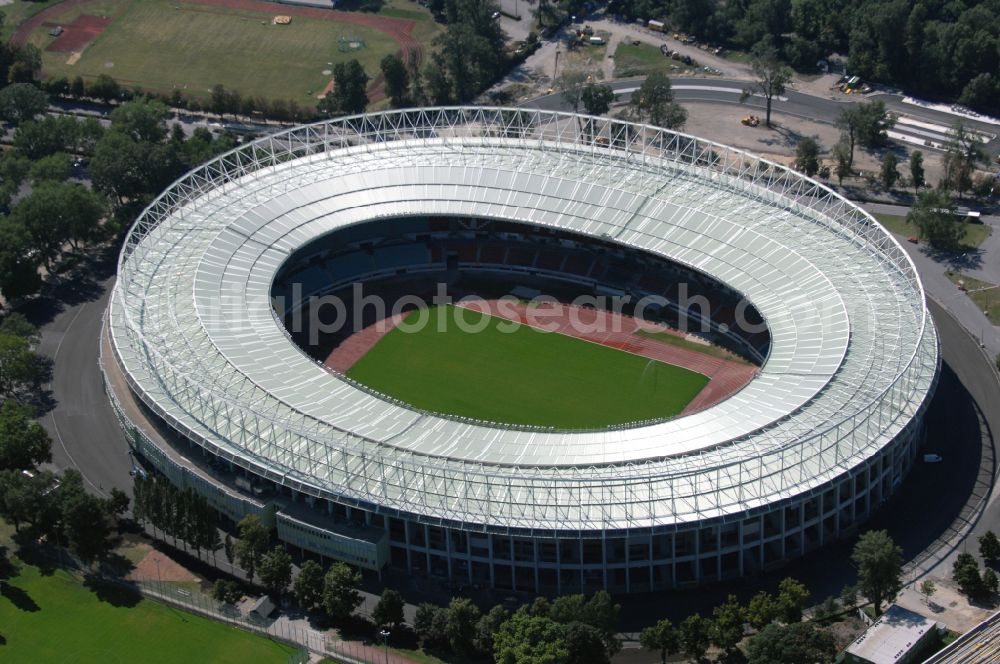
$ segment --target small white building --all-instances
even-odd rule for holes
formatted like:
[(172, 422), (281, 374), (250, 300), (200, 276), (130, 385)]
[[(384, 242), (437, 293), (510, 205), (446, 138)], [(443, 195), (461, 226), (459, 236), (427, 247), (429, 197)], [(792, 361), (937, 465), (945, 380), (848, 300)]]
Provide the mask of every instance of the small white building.
[(846, 650), (845, 662), (861, 664), (904, 664), (918, 660), (919, 656), (926, 655), (926, 649), (936, 637), (939, 628), (936, 622), (914, 612), (893, 604), (857, 639)]

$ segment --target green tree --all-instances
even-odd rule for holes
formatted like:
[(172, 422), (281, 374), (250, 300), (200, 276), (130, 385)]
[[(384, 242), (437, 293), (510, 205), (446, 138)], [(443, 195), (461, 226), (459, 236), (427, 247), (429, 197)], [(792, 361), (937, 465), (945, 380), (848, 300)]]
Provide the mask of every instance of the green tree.
[(0, 470), (25, 470), (33, 468), (41, 463), (51, 461), (51, 439), (43, 427), (32, 419), (35, 410), (29, 406), (20, 404), (12, 400), (6, 400), (0, 408)]
[(67, 469), (63, 474), (56, 496), (60, 516), (61, 530), (71, 550), (83, 560), (90, 563), (102, 556), (110, 549), (109, 537), (111, 533), (107, 505), (103, 500), (87, 493), (83, 488), (82, 476), (74, 469)]
[(271, 595), (279, 596), (286, 591), (291, 581), (292, 571), (292, 561), (290, 556), (282, 547), (276, 547), (262, 556), (259, 565), (260, 582)]
[(892, 151), (887, 151), (881, 165), (880, 176), (881, 183), (887, 191), (892, 189), (899, 178), (898, 163), (898, 159)]
[(568, 664), (570, 655), (565, 638), (564, 627), (549, 618), (542, 616), (531, 616), (526, 609), (522, 608), (503, 624), (494, 637), (494, 659), (497, 664)]
[(687, 118), (687, 113), (685, 109), (675, 102), (670, 79), (660, 71), (648, 75), (640, 87), (633, 92), (631, 99), (632, 111), (639, 120), (653, 125), (670, 129), (675, 129), (683, 126)]
[(973, 181), (972, 175), (978, 165), (987, 161), (987, 157), (984, 145), (979, 135), (969, 128), (962, 121), (958, 121), (953, 126), (949, 134), (949, 139), (945, 147), (946, 152), (943, 159), (944, 175), (942, 182), (945, 187), (961, 193), (968, 191), (972, 187)]
[(853, 172), (852, 168), (853, 156), (853, 149), (849, 147), (849, 143), (844, 134), (842, 134), (840, 139), (831, 152), (835, 162), (834, 171), (838, 179), (838, 185), (842, 186), (844, 178), (850, 176)]
[(953, 564), (953, 579), (959, 587), (960, 591), (970, 597), (976, 598), (982, 596), (985, 590), (985, 586), (981, 577), (978, 564), (973, 555), (966, 553), (960, 553)]
[(96, 79), (88, 84), (86, 90), (86, 95), (91, 98), (100, 100), (106, 103), (121, 99), (123, 90), (120, 85), (110, 76), (106, 74), (100, 74)]
[(509, 612), (503, 606), (497, 605), (481, 617), (477, 625), (476, 632), (476, 648), (482, 653), (488, 655), (492, 655), (494, 648), (494, 639), (502, 624), (508, 620), (510, 616)]
[(412, 49), (408, 54), (407, 65), (409, 84), (409, 100), (412, 105), (417, 106), (425, 105), (426, 99), (423, 77), (420, 67), (420, 62), (419, 53)]
[(936, 584), (930, 579), (926, 579), (919, 585), (919, 592), (925, 597), (925, 602), (929, 604), (931, 596), (936, 592)]
[(388, 54), (380, 61), (380, 68), (384, 78), (385, 91), (393, 108), (401, 108), (409, 105), (408, 93), (410, 84), (408, 67), (398, 54)]
[(620, 605), (613, 602), (609, 593), (604, 590), (598, 590), (588, 601), (585, 608), (583, 622), (594, 627), (600, 631), (604, 640), (608, 655), (613, 656), (621, 650), (621, 645), (616, 636), (619, 630), (618, 626), (620, 610)]
[(72, 160), (70, 156), (64, 153), (56, 153), (39, 159), (32, 164), (30, 172), (30, 178), (34, 186), (36, 186), (44, 182), (54, 182), (58, 183), (63, 182), (69, 178), (72, 173)]
[(159, 143), (166, 138), (168, 132), (166, 121), (170, 114), (169, 108), (160, 101), (143, 98), (123, 103), (110, 113), (111, 129), (124, 135), (139, 143)]
[(846, 585), (842, 590), (840, 596), (840, 601), (845, 607), (852, 608), (857, 605), (858, 599), (857, 587), (854, 585)]
[(747, 620), (752, 627), (758, 630), (777, 619), (780, 613), (780, 609), (777, 602), (773, 596), (765, 591), (760, 591), (751, 598), (748, 604), (746, 614)]
[(90, 189), (78, 184), (59, 182), (42, 182), (37, 185), (30, 194), (19, 202), (11, 212), (11, 218), (25, 227), (31, 235), (35, 247), (44, 265), (49, 265), (61, 253), (64, 243), (69, 242), (77, 250), (81, 242), (97, 238), (100, 232), (100, 222), (105, 212), (102, 200)]
[(754, 47), (751, 60), (753, 73), (755, 78), (752, 84), (748, 86), (742, 91), (740, 99), (741, 104), (752, 96), (759, 94), (764, 97), (766, 108), (766, 126), (771, 128), (771, 118), (772, 106), (774, 98), (784, 94), (787, 85), (791, 78), (791, 70), (780, 62), (776, 50), (762, 43)]
[(37, 120), (27, 121), (19, 125), (14, 132), (13, 143), (18, 152), (30, 159), (37, 160), (52, 154), (75, 151), (78, 147), (80, 133), (83, 123), (70, 116), (57, 116), (47, 115)]
[(746, 620), (745, 611), (735, 595), (729, 595), (725, 603), (713, 609), (710, 631), (710, 637), (712, 642), (721, 649), (731, 653), (742, 639), (744, 631), (744, 624)]
[(644, 628), (640, 633), (640, 643), (643, 648), (654, 651), (659, 651), (661, 656), (661, 664), (666, 664), (666, 656), (678, 653), (680, 649), (680, 637), (678, 631), (669, 619), (661, 619), (654, 625)]
[(781, 620), (788, 624), (799, 622), (802, 617), (802, 611), (810, 594), (804, 584), (790, 577), (786, 577), (779, 583), (777, 599), (777, 604)]
[[(590, 84), (585, 86), (581, 94), (581, 101), (587, 114), (594, 116), (598, 116), (606, 114), (610, 109), (611, 105), (615, 99), (615, 94), (611, 86), (603, 84)], [(588, 118), (585, 122), (585, 133), (588, 139), (593, 140), (595, 132), (595, 120)]]
[(448, 644), (447, 633), (447, 610), (430, 603), (424, 602), (417, 607), (414, 620), (414, 631), (425, 650), (443, 648)]
[(476, 605), (466, 598), (453, 598), (449, 604), (447, 611), (447, 624), (446, 631), (449, 644), (452, 651), (466, 657), (472, 654), (475, 649), (474, 645), (477, 625), (481, 617), (481, 613)]
[(224, 579), (220, 579), (215, 582), (212, 591), (212, 597), (218, 601), (228, 604), (234, 604), (238, 602), (242, 596), (242, 590), (238, 582), (234, 580)]
[[(20, 532), (22, 524), (29, 524), (34, 527), (58, 519), (55, 514), (53, 496), (51, 492), (54, 486), (54, 476), (47, 472), (36, 472), (31, 477), (17, 470), (0, 470), (0, 516), (13, 525), (16, 532)], [(42, 527), (43, 532), (49, 529)]]
[(545, 610), (533, 607), (531, 611), (532, 615), (541, 615), (549, 617), (558, 623), (565, 624), (575, 621), (585, 621), (587, 601), (583, 594), (572, 594), (570, 595), (562, 595), (553, 600), (551, 604), (542, 596), (535, 599), (539, 607), (545, 606)]
[(682, 622), (679, 629), (681, 650), (684, 654), (693, 659), (700, 660), (706, 653), (710, 643), (710, 621), (703, 618), (698, 614), (692, 614)]
[(320, 606), (323, 594), (324, 572), (320, 564), (313, 560), (308, 560), (303, 563), (293, 583), (293, 593), (297, 603), (305, 611), (314, 611)]
[(886, 143), (888, 136), (888, 132), (895, 124), (896, 118), (887, 111), (884, 102), (876, 100), (871, 102), (854, 104), (847, 107), (842, 110), (836, 125), (842, 129), (848, 137), (851, 154), (851, 163), (853, 165), (855, 143), (868, 147), (877, 147)]
[(559, 75), (555, 86), (560, 92), (563, 103), (574, 113), (578, 112), (582, 102), (582, 97), (583, 91), (588, 82), (592, 79), (592, 75), (585, 70), (579, 69), (567, 68)]
[(921, 187), (925, 186), (925, 173), (923, 163), (923, 153), (919, 150), (915, 150), (910, 154), (909, 163), (910, 176), (914, 189), (915, 196)]
[(936, 189), (922, 192), (918, 195), (916, 202), (907, 214), (907, 223), (917, 228), (920, 236), (936, 249), (944, 251), (956, 251), (960, 248), (965, 235), (965, 229), (956, 219), (954, 212), (954, 203), (948, 192)]
[(239, 537), (234, 546), (234, 552), (236, 560), (246, 573), (248, 581), (252, 584), (262, 558), (267, 550), (270, 538), (269, 531), (256, 515), (246, 515), (237, 525), (239, 532)]
[(836, 654), (837, 648), (832, 635), (818, 629), (812, 622), (800, 622), (788, 625), (768, 624), (749, 642), (747, 664), (801, 664), (805, 662), (831, 662)]
[(1000, 558), (1000, 539), (991, 529), (985, 533), (978, 537), (979, 553), (987, 564), (992, 565), (996, 563)]
[(110, 490), (107, 502), (110, 514), (117, 517), (121, 517), (129, 510), (130, 500), (126, 493), (117, 487), (114, 487)]
[(38, 270), (39, 259), (29, 232), (19, 223), (7, 217), (0, 217), (0, 291), (8, 301), (15, 301), (19, 298), (33, 294), (40, 288), (41, 282)]
[(361, 603), (363, 598), (357, 590), (361, 582), (361, 575), (342, 562), (335, 562), (325, 574), (322, 601), (322, 606), (328, 617), (335, 623), (341, 623), (347, 620)]
[(0, 89), (0, 117), (16, 126), (45, 112), (48, 106), (48, 95), (30, 83), (14, 83)]
[(982, 575), (982, 583), (985, 593), (992, 595), (997, 593), (998, 589), (998, 582), (999, 582), (997, 574), (992, 568), (986, 568)]
[(26, 339), (31, 344), (36, 344), (39, 340), (39, 332), (37, 327), (29, 321), (24, 315), (19, 312), (14, 311), (7, 314), (0, 323), (0, 335), (14, 336)]
[(349, 115), (363, 113), (368, 103), (367, 90), (369, 79), (361, 64), (355, 58), (347, 62), (334, 65), (334, 89), (326, 95), (320, 104), (320, 110), (329, 115)]
[(383, 592), (378, 602), (372, 612), (372, 619), (377, 626), (387, 626), (393, 631), (396, 626), (404, 621), (404, 602), (400, 594), (396, 591), (387, 587)]
[(799, 171), (810, 177), (814, 176), (819, 170), (820, 165), (819, 160), (820, 146), (814, 137), (804, 137), (798, 141), (796, 148), (796, 158), (794, 164), (794, 168)]
[[(31, 350), (28, 339), (20, 336), (0, 335), (0, 395), (15, 399), (36, 393), (42, 380), (41, 359)], [(11, 411), (11, 416), (16, 415), (15, 411)]]
[(569, 655), (566, 664), (609, 664), (610, 660), (604, 641), (604, 637), (598, 629), (591, 625), (578, 621), (574, 621), (562, 626), (563, 637)]
[(876, 614), (880, 614), (883, 601), (893, 599), (902, 588), (901, 578), (902, 572), (902, 550), (884, 530), (864, 532), (855, 545), (851, 558), (858, 571), (858, 585), (861, 592), (873, 603)]

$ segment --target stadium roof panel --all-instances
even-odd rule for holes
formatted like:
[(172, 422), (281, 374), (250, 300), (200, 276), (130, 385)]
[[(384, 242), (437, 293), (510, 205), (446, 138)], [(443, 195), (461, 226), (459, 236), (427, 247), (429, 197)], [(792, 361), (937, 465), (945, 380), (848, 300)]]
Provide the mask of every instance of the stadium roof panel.
[[(579, 134), (574, 116), (533, 111), (526, 127), (511, 110), (454, 109), (389, 113), (378, 117), (380, 127), (397, 127), (389, 141), (369, 123), (348, 119), (292, 130), (244, 147), (180, 181), (147, 211), (127, 240), (112, 306), (111, 329), (119, 357), (135, 388), (161, 401), (208, 445), (216, 445), (317, 487), (421, 514), (539, 528), (583, 528), (590, 524), (662, 524), (729, 512), (809, 489), (887, 443), (928, 394), (937, 368), (936, 336), (925, 312), (921, 284), (905, 252), (867, 216), (822, 186), (736, 150), (658, 129), (599, 119), (598, 130), (629, 142), (621, 150), (597, 146)], [(501, 428), (422, 413), (363, 390), (317, 365), (292, 344), (270, 306), (273, 277), (291, 253), (311, 240), (348, 225), (414, 215), (482, 216), (556, 227), (622, 243), (698, 269), (744, 294), (767, 320), (773, 344), (758, 377), (736, 395), (703, 412), (648, 426), (581, 432)]]

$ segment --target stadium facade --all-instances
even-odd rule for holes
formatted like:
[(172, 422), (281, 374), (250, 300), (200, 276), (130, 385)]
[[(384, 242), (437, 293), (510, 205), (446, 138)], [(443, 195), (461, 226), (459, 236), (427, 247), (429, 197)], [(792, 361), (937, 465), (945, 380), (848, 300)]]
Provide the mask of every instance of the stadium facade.
[[(484, 108), (411, 109), (335, 120), (283, 131), (230, 152), (177, 181), (145, 211), (126, 239), (101, 341), (107, 391), (134, 452), (178, 485), (192, 486), (231, 520), (257, 513), (288, 545), (375, 571), (389, 566), (464, 583), (534, 592), (645, 591), (732, 578), (771, 568), (852, 532), (896, 490), (917, 456), (924, 411), (937, 382), (939, 348), (919, 277), (905, 252), (870, 216), (825, 187), (781, 166), (723, 145), (652, 127), (553, 112)], [(435, 219), (464, 224), (473, 238), (478, 224), (512, 223), (535, 230), (521, 238), (553, 237), (621, 249), (620, 257), (674, 266), (741, 296), (766, 323), (767, 340), (749, 338), (720, 321), (723, 306), (708, 316), (714, 334), (761, 353), (757, 377), (730, 398), (693, 415), (600, 430), (572, 431), (502, 425), (418, 411), (329, 371), (295, 345), (273, 303), (276, 292), (295, 280), (316, 293), (340, 283), (412, 276), (421, 271), (482, 268), (483, 253), (434, 253), (428, 240)], [(512, 272), (641, 295), (656, 294), (643, 269), (618, 274), (615, 284), (537, 257), (511, 266)], [(364, 245), (367, 260), (299, 261), (306, 246), (354, 228), (395, 239), (385, 246)]]

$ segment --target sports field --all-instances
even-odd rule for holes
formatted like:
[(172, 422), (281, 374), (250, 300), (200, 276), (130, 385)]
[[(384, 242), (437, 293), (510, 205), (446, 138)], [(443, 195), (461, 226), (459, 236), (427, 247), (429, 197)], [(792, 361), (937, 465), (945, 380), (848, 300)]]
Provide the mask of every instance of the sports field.
[(0, 601), (0, 662), (133, 662), (173, 664), (179, 662), (205, 662), (242, 664), (265, 663), (284, 664), (294, 649), (247, 632), (148, 600), (129, 606), (132, 595), (102, 589), (100, 594), (86, 587), (61, 569), (46, 577), (34, 566), (22, 564), (19, 575), (5, 581)]
[(412, 314), (403, 325), (388, 333), (348, 371), (348, 376), (374, 389), (422, 409), (498, 422), (570, 428), (590, 428), (679, 414), (707, 383), (708, 378), (698, 373), (561, 334), (545, 333), (523, 325), (515, 327), (512, 323), (467, 310), (460, 311), (469, 327), (483, 327), (482, 332), (465, 331), (455, 324), (455, 307), (436, 307), (425, 314), (430, 322), (413, 332), (418, 314)]
[[(379, 63), (385, 55), (399, 51), (401, 38), (422, 41), (432, 22), (382, 15), (348, 14), (283, 5), (221, 0), (217, 2), (164, 0), (90, 0), (50, 16), (30, 33), (28, 39), (42, 50), (44, 75), (73, 77), (79, 75), (89, 80), (106, 73), (125, 85), (166, 92), (177, 87), (193, 97), (207, 97), (211, 88), (220, 83), (247, 96), (294, 100), (304, 106), (313, 105), (331, 79), (332, 66), (356, 57), (373, 81), (380, 74)], [(77, 16), (108, 17), (111, 23), (79, 52), (46, 50), (57, 38), (48, 35), (51, 25), (71, 26), (61, 39), (66, 40)], [(368, 45), (360, 50), (343, 52), (338, 47), (339, 37), (362, 40)], [(290, 25), (272, 25), (275, 14), (293, 15)], [(372, 28), (372, 23), (388, 26), (387, 30)]]

